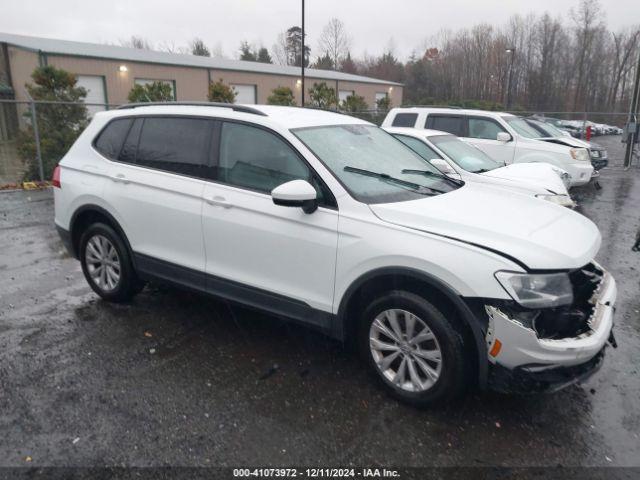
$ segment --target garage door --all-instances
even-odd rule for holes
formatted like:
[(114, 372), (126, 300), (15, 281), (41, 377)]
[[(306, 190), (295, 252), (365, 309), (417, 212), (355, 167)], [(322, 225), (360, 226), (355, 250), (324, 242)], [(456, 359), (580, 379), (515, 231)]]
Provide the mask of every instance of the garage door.
[[(77, 75), (77, 85), (86, 89), (87, 91), (87, 95), (85, 99), (85, 103), (89, 103), (106, 104), (106, 94), (103, 76), (97, 76)], [(90, 116), (99, 111), (105, 110), (106, 106), (94, 105), (86, 105)]]
[(235, 90), (237, 95), (236, 96), (235, 103), (240, 104), (256, 104), (256, 85), (243, 85), (233, 84), (231, 85)]

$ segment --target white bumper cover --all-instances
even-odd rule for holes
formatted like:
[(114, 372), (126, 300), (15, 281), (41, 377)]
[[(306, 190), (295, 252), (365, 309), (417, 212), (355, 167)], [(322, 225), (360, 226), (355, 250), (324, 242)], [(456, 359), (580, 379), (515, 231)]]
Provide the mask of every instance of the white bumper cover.
[(539, 339), (535, 331), (508, 317), (496, 307), (490, 306), (485, 307), (490, 319), (490, 325), (487, 337), (488, 353), (492, 350), (497, 339), (503, 344), (495, 358), (488, 354), (489, 361), (510, 369), (526, 365), (530, 371), (541, 371), (558, 367), (568, 367), (588, 362), (603, 348), (609, 338), (613, 325), (614, 304), (616, 299), (617, 291), (615, 279), (606, 271), (602, 281), (592, 297), (591, 302), (595, 306), (588, 322), (590, 330), (572, 338), (554, 339)]

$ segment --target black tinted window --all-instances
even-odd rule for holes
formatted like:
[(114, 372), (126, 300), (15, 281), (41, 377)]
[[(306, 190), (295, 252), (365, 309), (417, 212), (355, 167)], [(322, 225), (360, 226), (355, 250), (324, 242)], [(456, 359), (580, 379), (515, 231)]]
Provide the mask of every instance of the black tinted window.
[(392, 126), (397, 127), (414, 127), (417, 120), (417, 113), (398, 113), (393, 120)]
[(431, 129), (450, 133), (457, 136), (463, 136), (462, 127), (462, 118), (458, 116), (440, 115), (429, 115), (427, 119), (425, 127)]
[(212, 129), (212, 122), (205, 119), (148, 117), (144, 119), (136, 156), (136, 164), (186, 175), (201, 177), (206, 177)]
[(135, 158), (137, 149), (138, 141), (143, 121), (141, 118), (137, 118), (131, 127), (119, 155), (118, 160), (123, 162), (130, 163), (135, 163)]
[(297, 179), (311, 180), (311, 172), (307, 166), (292, 149), (289, 145), (275, 135), (263, 129), (241, 124), (231, 123), (224, 123), (221, 137), (219, 167), (219, 179), (229, 184), (268, 193), (276, 187), (289, 181)]
[(103, 129), (95, 143), (95, 148), (102, 154), (108, 158), (113, 159), (117, 159), (122, 147), (125, 137), (127, 134), (131, 125), (132, 120), (129, 118), (125, 119), (113, 120)]

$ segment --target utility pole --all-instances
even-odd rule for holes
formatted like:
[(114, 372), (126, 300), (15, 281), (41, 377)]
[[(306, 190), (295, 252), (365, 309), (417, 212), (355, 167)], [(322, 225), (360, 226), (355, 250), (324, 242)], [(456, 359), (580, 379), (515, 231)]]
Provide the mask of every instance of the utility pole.
[(635, 125), (635, 129), (632, 133), (627, 130), (626, 144), (625, 158), (624, 165), (625, 169), (630, 168), (634, 146), (638, 141), (638, 113), (640, 97), (640, 53), (636, 67), (634, 86), (632, 100), (631, 102), (627, 125), (627, 129), (632, 125)]
[(506, 109), (509, 110), (511, 103), (511, 97), (512, 77), (513, 67), (516, 48), (515, 47), (511, 47), (504, 50), (511, 55), (508, 78), (507, 93)]
[(301, 86), (302, 92), (301, 91), (302, 104), (303, 108), (305, 104), (305, 46), (305, 0), (302, 0), (302, 41), (301, 64)]

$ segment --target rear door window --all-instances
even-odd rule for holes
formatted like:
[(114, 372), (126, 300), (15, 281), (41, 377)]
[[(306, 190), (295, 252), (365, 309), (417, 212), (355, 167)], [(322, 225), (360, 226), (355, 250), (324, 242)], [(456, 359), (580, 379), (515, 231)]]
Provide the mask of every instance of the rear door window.
[(207, 178), (210, 170), (209, 164), (213, 126), (213, 122), (207, 119), (172, 117), (146, 117), (143, 122), (134, 163), (139, 165), (185, 175), (203, 178)]
[(392, 126), (397, 127), (414, 127), (416, 123), (418, 115), (417, 113), (397, 113), (393, 120)]
[(458, 136), (464, 136), (463, 125), (463, 117), (458, 115), (429, 114), (425, 124), (425, 128), (446, 132)]
[(124, 119), (117, 119), (110, 122), (100, 133), (94, 144), (95, 148), (103, 155), (108, 158), (113, 160), (117, 160), (121, 150), (125, 139), (128, 133), (133, 120), (129, 117)]

